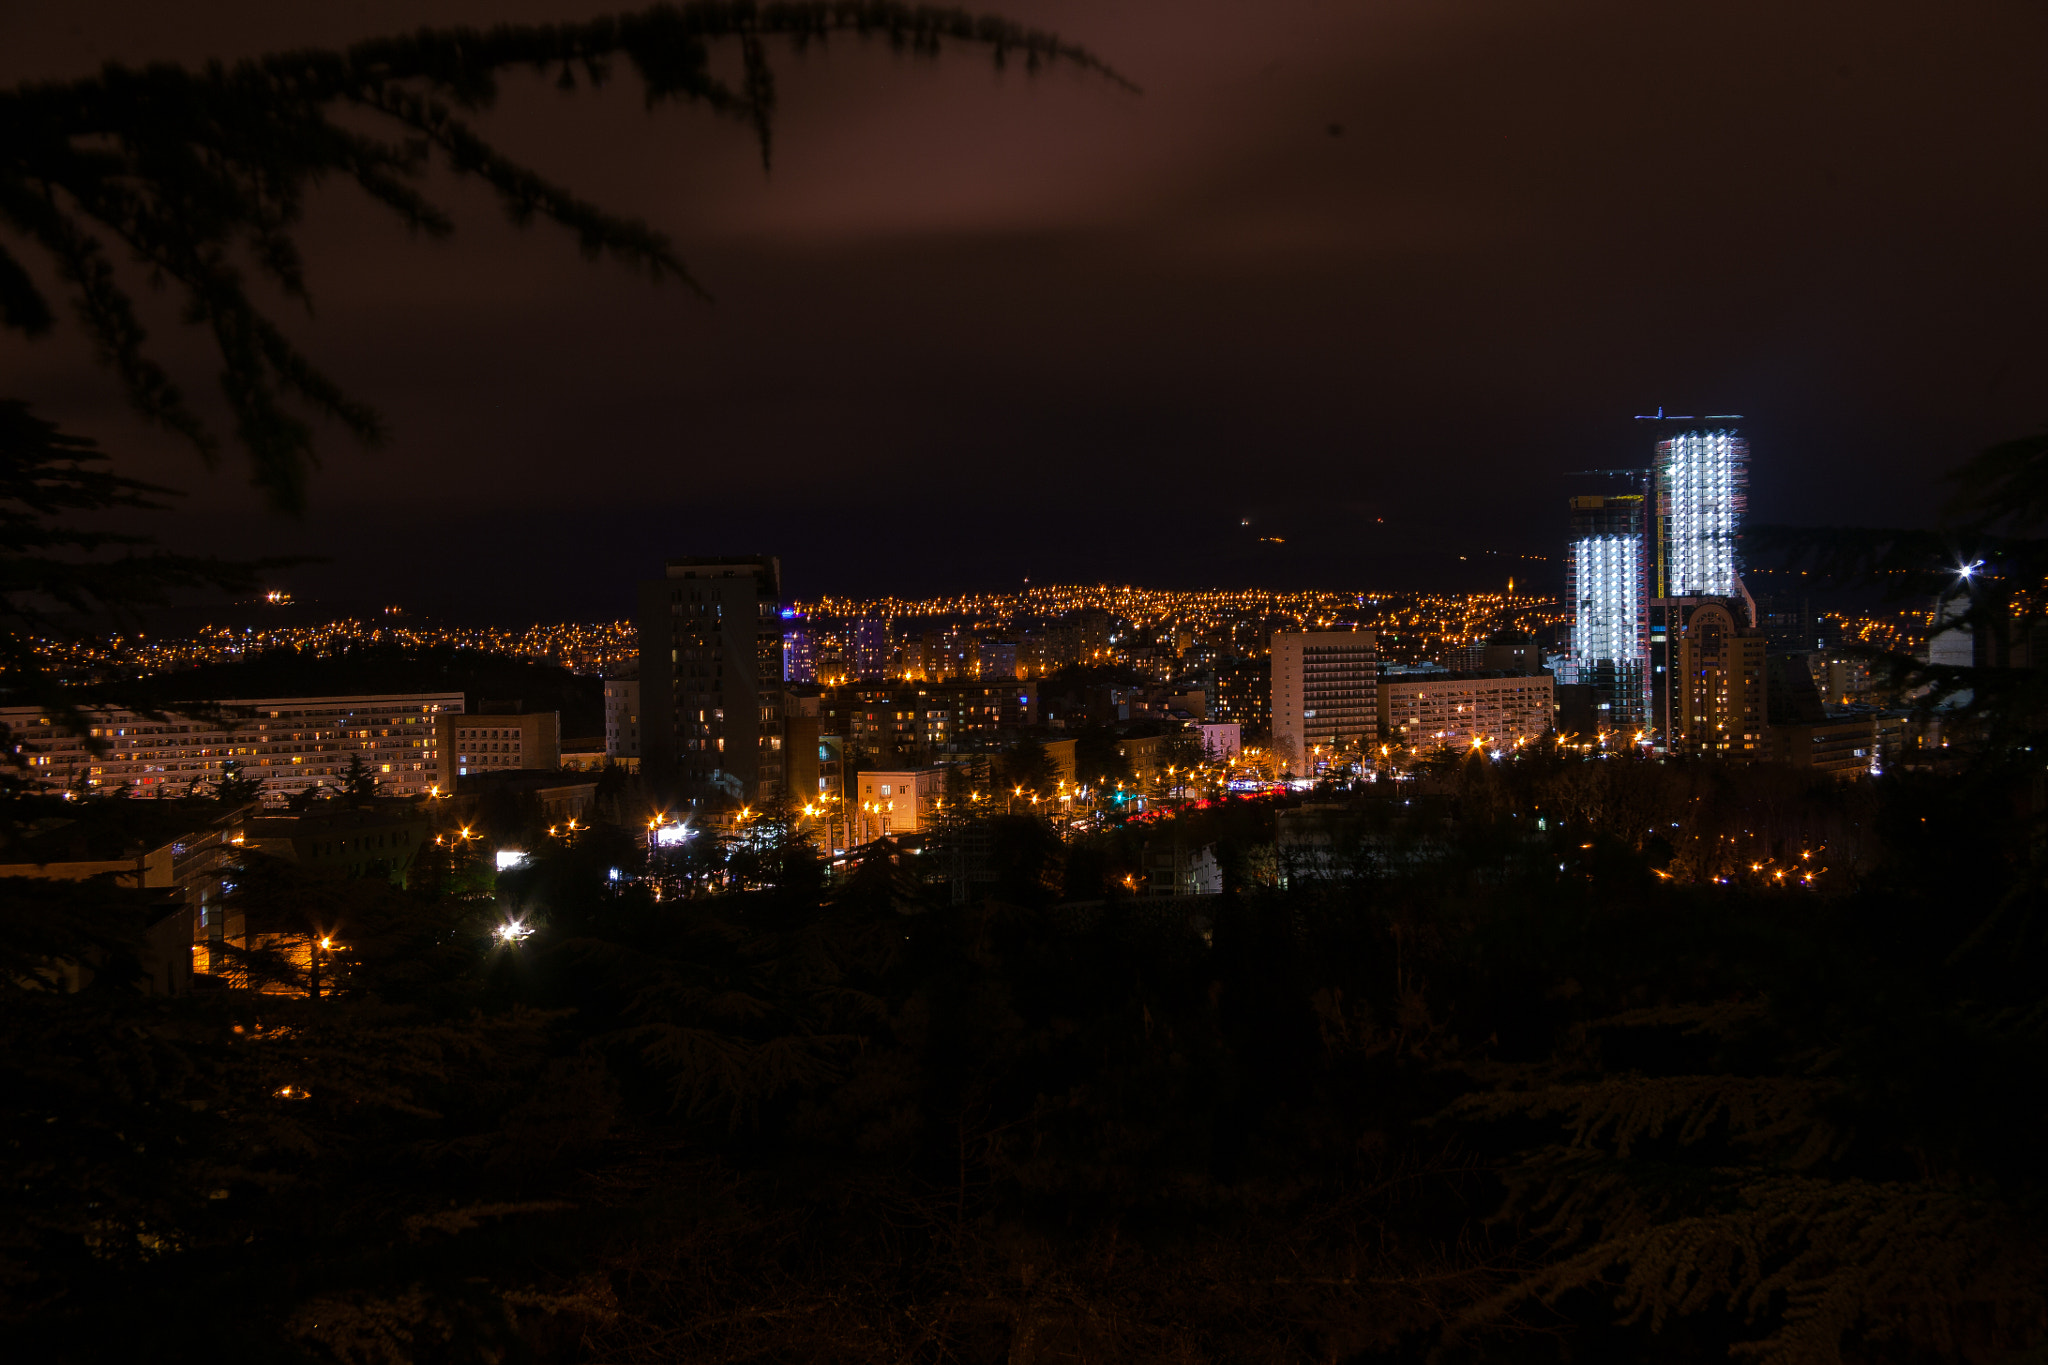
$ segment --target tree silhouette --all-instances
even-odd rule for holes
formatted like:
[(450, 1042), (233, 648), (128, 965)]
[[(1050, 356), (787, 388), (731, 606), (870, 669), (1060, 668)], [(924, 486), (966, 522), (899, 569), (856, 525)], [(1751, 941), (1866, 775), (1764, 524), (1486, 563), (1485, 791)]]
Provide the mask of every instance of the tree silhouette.
[[(179, 290), (185, 322), (207, 333), (220, 362), (218, 380), (254, 482), (277, 508), (302, 508), (314, 437), (305, 415), (335, 422), (364, 443), (382, 441), (386, 429), (372, 408), (347, 394), (293, 344), (251, 293), (251, 273), (293, 301), (310, 305), (312, 285), (296, 236), (314, 183), (344, 180), (418, 234), (447, 236), (454, 220), (418, 187), (431, 164), (485, 184), (515, 224), (544, 220), (571, 232), (585, 257), (612, 259), (651, 278), (699, 288), (665, 236), (648, 225), (588, 202), (489, 143), (469, 120), (493, 104), (507, 72), (555, 71), (560, 88), (600, 87), (629, 71), (648, 105), (694, 104), (748, 126), (767, 160), (777, 93), (768, 51), (778, 41), (800, 51), (842, 35), (882, 39), (901, 51), (932, 55), (951, 42), (984, 48), (997, 63), (1063, 61), (1119, 79), (1085, 50), (999, 19), (875, 0), (812, 4), (686, 3), (572, 24), (427, 29), (331, 51), (303, 50), (192, 70), (174, 65), (114, 66), (82, 81), (30, 83), (0, 94), (0, 220), (52, 266), (100, 354), (145, 419), (189, 441), (211, 464), (223, 445), (150, 349), (119, 259), (124, 255), (156, 285)], [(0, 243), (0, 324), (35, 338), (55, 328), (57, 311), (24, 262)], [(714, 47), (736, 46), (744, 73), (736, 85), (712, 72)]]

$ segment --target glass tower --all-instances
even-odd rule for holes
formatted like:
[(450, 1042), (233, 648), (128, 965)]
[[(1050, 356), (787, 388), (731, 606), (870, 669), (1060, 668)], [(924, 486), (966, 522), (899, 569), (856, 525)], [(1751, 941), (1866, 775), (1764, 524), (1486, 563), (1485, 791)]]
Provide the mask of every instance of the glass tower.
[(1592, 687), (1594, 705), (1602, 730), (1640, 730), (1650, 717), (1649, 559), (1646, 531), (1646, 498), (1641, 494), (1572, 497), (1566, 572), (1572, 607), (1571, 661), (1577, 682)]

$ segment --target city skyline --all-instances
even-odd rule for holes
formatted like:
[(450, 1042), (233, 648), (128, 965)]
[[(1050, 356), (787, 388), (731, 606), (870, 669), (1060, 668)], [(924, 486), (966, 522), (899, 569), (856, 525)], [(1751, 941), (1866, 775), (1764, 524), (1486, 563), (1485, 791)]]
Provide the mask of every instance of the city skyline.
[(973, 10), (862, 0), (348, 0), (72, 1), (0, 8), (0, 1051), (10, 1109), (3, 1314), (23, 1360), (1021, 1365), (1206, 1361), (1517, 1365), (1606, 1360), (1957, 1365), (2048, 1359), (2048, 1237), (2035, 1139), (2048, 1123), (2048, 440), (2039, 79), (2048, 8), (2005, 0), (1671, 0), (1018, 0)]

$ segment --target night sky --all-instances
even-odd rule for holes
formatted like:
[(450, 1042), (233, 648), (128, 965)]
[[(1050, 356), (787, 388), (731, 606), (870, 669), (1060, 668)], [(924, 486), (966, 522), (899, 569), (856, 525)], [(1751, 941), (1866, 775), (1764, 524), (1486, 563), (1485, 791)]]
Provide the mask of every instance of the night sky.
[[(1926, 521), (1942, 470), (1988, 443), (2048, 426), (2048, 136), (2038, 73), (2048, 13), (2039, 3), (1601, 3), (1494, 0), (1014, 0), (999, 12), (1088, 46), (1144, 88), (1138, 95), (1073, 70), (997, 73), (973, 50), (924, 63), (850, 41), (780, 65), (783, 105), (770, 173), (742, 128), (684, 108), (647, 113), (632, 85), (563, 97), (540, 78), (515, 81), (485, 125), (511, 153), (670, 234), (714, 301), (584, 262), (560, 232), (510, 229), (479, 192), (438, 183), (462, 223), (451, 242), (412, 242), (350, 189), (325, 192), (305, 235), (319, 312), (294, 328), (316, 359), (392, 421), (395, 441), (369, 453), (332, 434), (303, 523), (265, 514), (235, 463), (209, 475), (188, 450), (135, 424), (75, 330), (38, 345), (0, 337), (0, 389), (101, 440), (132, 470), (191, 490), (170, 537), (182, 546), (331, 556), (287, 580), (302, 595), (381, 599), (502, 621), (628, 613), (634, 581), (672, 554), (779, 552), (790, 594), (1004, 588), (1022, 580), (1277, 587), (1555, 586), (1567, 469), (1646, 462), (1642, 411), (1743, 412), (1754, 455), (1752, 516), (1792, 522)], [(77, 76), (108, 59), (231, 57), (440, 23), (575, 17), (621, 8), (572, 0), (146, 5), (129, 0), (0, 6), (0, 79)], [(168, 354), (203, 361), (164, 316)]]

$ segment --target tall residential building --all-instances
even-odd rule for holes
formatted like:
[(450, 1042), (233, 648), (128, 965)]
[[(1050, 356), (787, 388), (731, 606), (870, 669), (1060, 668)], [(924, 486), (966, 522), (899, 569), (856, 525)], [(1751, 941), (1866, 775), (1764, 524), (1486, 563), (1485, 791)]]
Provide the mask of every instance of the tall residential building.
[(786, 682), (813, 683), (818, 681), (815, 632), (808, 626), (791, 624), (784, 629), (782, 640), (782, 664), (781, 679)]
[(1765, 636), (1737, 619), (1738, 604), (1710, 600), (1686, 609), (1679, 637), (1673, 680), (1672, 750), (1714, 757), (1755, 760), (1765, 756), (1769, 718)]
[(607, 679), (604, 684), (605, 758), (612, 760), (626, 759), (639, 760), (641, 752), (640, 684), (636, 679)]
[(1311, 772), (1314, 749), (1340, 741), (1370, 743), (1379, 732), (1377, 636), (1371, 631), (1317, 632), (1275, 631), (1271, 645), (1272, 742), (1275, 753), (1298, 772)]
[(1742, 597), (1736, 543), (1746, 502), (1748, 443), (1729, 428), (1682, 432), (1658, 443), (1655, 469), (1658, 529), (1655, 597)]
[(1246, 734), (1268, 730), (1271, 719), (1270, 694), (1270, 661), (1267, 657), (1244, 658), (1227, 656), (1218, 658), (1213, 667), (1215, 691), (1211, 706), (1212, 719), (1238, 723)]
[(638, 618), (643, 769), (655, 783), (676, 783), (691, 796), (722, 795), (751, 804), (783, 794), (784, 766), (780, 676), (782, 645), (779, 559), (763, 556), (670, 559), (664, 577), (640, 583)]
[(1591, 687), (1597, 725), (1603, 730), (1638, 730), (1649, 720), (1651, 699), (1650, 616), (1651, 557), (1647, 541), (1647, 498), (1640, 494), (1580, 496), (1570, 498), (1570, 534), (1567, 547), (1566, 574), (1572, 618), (1569, 680)]
[(1680, 431), (1659, 442), (1654, 469), (1656, 549), (1651, 607), (1652, 711), (1668, 752), (1698, 747), (1685, 682), (1686, 661), (1681, 657), (1692, 611), (1709, 602), (1723, 602), (1732, 620), (1740, 612), (1745, 632), (1758, 624), (1756, 604), (1742, 581), (1736, 546), (1746, 505), (1748, 446), (1731, 428)]
[(847, 661), (852, 677), (857, 680), (884, 678), (889, 675), (893, 658), (889, 624), (886, 619), (864, 618), (855, 622), (851, 631), (851, 645), (847, 652)]
[(0, 708), (0, 724), (15, 744), (25, 777), (48, 789), (108, 793), (125, 787), (132, 795), (155, 797), (217, 782), (232, 762), (242, 777), (261, 781), (265, 800), (274, 804), (310, 788), (338, 786), (358, 755), (377, 780), (380, 795), (422, 796), (441, 781), (435, 722), (440, 716), (464, 712), (463, 692), (384, 695), (242, 699), (207, 703), (220, 716), (167, 715), (157, 720), (117, 708), (93, 709), (83, 734), (30, 707)]

